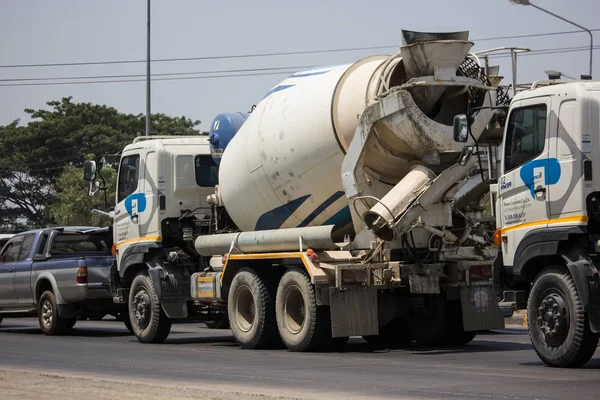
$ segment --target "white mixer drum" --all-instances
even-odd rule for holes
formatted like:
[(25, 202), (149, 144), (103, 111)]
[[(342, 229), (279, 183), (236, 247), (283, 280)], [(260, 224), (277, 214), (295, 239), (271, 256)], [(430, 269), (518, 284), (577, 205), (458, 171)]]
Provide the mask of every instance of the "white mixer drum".
[(239, 228), (244, 231), (326, 225), (344, 226), (352, 221), (341, 181), (341, 167), (345, 151), (351, 140), (362, 112), (367, 104), (367, 86), (376, 69), (386, 60), (387, 56), (373, 56), (352, 64), (317, 68), (294, 74), (269, 91), (245, 122), (225, 149), (220, 165), (219, 180), (219, 190), (224, 204), (230, 216)]

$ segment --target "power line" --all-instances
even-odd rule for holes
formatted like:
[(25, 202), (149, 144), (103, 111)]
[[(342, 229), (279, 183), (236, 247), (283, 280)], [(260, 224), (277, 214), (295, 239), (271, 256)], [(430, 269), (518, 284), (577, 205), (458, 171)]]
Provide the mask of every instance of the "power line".
[[(116, 80), (105, 80), (87, 81), (65, 82), (52, 82), (30, 83), (18, 83), (0, 84), (0, 87), (10, 87), (33, 86), (44, 86), (67, 85), (90, 84), (114, 83), (145, 82), (145, 79), (118, 79)], [(161, 78), (153, 79), (152, 81), (188, 80), (205, 79), (230, 78), (253, 76), (278, 75), (293, 73), (297, 71), (270, 72), (259, 73), (237, 74), (223, 75), (201, 76), (183, 77)]]
[[(398, 48), (400, 45), (385, 45), (383, 46), (372, 46), (344, 48), (282, 52), (277, 52), (246, 54), (239, 54), (193, 57), (167, 58), (151, 60), (155, 63), (162, 62), (196, 61), (203, 60), (232, 59), (268, 57), (296, 55), (331, 53)], [(12, 64), (0, 65), (0, 68), (19, 68), (42, 67), (55, 67), (74, 66), (97, 65), (129, 64), (140, 63), (145, 63), (147, 60), (114, 60), (110, 61), (65, 62), (57, 63), (19, 64)], [(500, 40), (539, 37), (580, 33), (583, 31), (575, 30), (577, 31), (564, 31), (519, 35), (473, 39), (470, 40), (477, 42)], [(600, 31), (600, 28), (590, 30), (593, 31)]]
[[(159, 76), (183, 76), (187, 75), (210, 74), (236, 73), (247, 72), (279, 71), (280, 70), (292, 70), (296, 71), (315, 67), (311, 65), (309, 66), (297, 66), (277, 67), (263, 68), (245, 69), (223, 70), (211, 70), (207, 71), (185, 72), (161, 73), (150, 74), (152, 77)], [(0, 82), (29, 81), (58, 80), (92, 79), (105, 79), (128, 78), (132, 78), (145, 77), (145, 74), (127, 74), (123, 75), (110, 75), (88, 76), (57, 77), (35, 78), (20, 78), (0, 79)]]
[[(154, 81), (164, 81), (187, 80), (228, 78), (291, 74), (303, 68), (309, 68), (312, 66), (292, 66), (288, 67), (283, 67), (263, 68), (239, 70), (231, 70), (196, 72), (181, 72), (157, 74), (153, 76), (164, 76), (161, 78), (152, 79)], [(54, 78), (25, 78), (21, 79), (15, 78), (0, 80), (0, 82), (12, 82), (0, 84), (0, 87), (45, 86), (70, 85), (110, 83), (121, 83), (142, 82), (146, 79), (111, 79), (114, 78), (143, 77), (143, 74), (133, 74), (131, 75), (115, 75), (93, 76), (64, 77)], [(571, 47), (553, 48), (534, 50), (530, 52), (520, 54), (520, 56), (529, 56), (588, 51), (589, 47)], [(67, 82), (47, 82), (19, 83), (24, 81), (53, 80), (72, 80), (75, 79), (98, 79)], [(510, 56), (510, 54), (489, 55), (489, 59), (505, 58)], [(215, 75), (218, 73), (234, 72), (236, 71), (250, 71), (247, 73), (230, 73), (219, 75)], [(208, 74), (204, 76), (187, 76), (187, 75)], [(600, 49), (600, 46), (595, 46), (594, 50)], [(111, 78), (107, 80), (104, 78)]]

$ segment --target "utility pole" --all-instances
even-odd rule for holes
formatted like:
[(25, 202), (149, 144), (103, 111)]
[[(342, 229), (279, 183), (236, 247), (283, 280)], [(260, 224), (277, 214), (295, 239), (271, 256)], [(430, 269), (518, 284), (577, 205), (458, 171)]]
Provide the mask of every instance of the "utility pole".
[(151, 13), (151, 9), (150, 0), (147, 0), (147, 48), (146, 71), (146, 124), (145, 135), (148, 136), (150, 135), (151, 127), (151, 80), (150, 76), (151, 72), (150, 59), (150, 54), (151, 50), (150, 43), (150, 37), (151, 31), (150, 27)]

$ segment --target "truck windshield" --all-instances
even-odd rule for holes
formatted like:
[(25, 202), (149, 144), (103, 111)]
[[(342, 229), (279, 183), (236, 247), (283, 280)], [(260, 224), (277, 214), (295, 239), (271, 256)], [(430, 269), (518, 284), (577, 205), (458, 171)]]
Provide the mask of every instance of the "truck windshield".
[(112, 245), (112, 238), (110, 233), (96, 234), (61, 233), (54, 237), (50, 253), (54, 255), (62, 254), (83, 253), (105, 253), (109, 252)]
[(195, 157), (195, 174), (196, 182), (199, 186), (204, 187), (213, 187), (218, 184), (218, 165), (215, 163), (210, 155), (199, 155)]

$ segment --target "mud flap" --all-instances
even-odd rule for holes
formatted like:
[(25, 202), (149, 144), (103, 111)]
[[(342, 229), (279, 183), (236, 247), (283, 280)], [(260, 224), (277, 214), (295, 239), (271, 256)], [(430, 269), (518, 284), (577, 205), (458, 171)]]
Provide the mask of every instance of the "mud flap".
[(148, 272), (164, 312), (169, 318), (176, 319), (187, 318), (188, 314), (187, 301), (191, 301), (190, 276), (184, 271), (173, 268), (169, 271), (163, 266), (149, 268)]
[(465, 331), (481, 331), (499, 329), (505, 329), (504, 319), (504, 315), (502, 311), (498, 306), (498, 302), (491, 285), (485, 286), (473, 286), (461, 288), (461, 304), (463, 319), (463, 327)]
[(378, 335), (379, 331), (378, 314), (377, 289), (362, 287), (354, 288), (330, 288), (329, 292), (330, 296), (330, 305), (332, 337), (340, 337)]
[(595, 274), (593, 280), (589, 282), (590, 294), (590, 302), (588, 312), (588, 318), (590, 326), (590, 330), (595, 333), (600, 333), (600, 278), (598, 274)]

